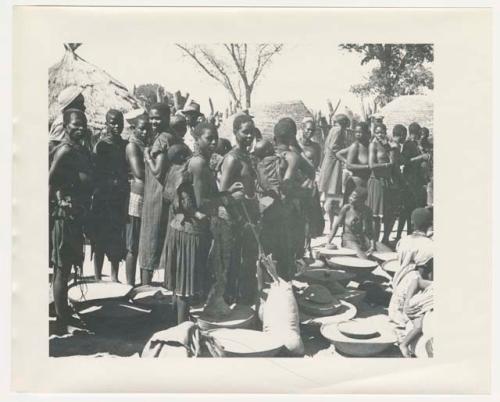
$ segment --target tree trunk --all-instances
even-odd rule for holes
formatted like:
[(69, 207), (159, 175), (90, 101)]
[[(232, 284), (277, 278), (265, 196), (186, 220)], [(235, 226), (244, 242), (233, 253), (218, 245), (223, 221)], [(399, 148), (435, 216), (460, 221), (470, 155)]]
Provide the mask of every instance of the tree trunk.
[(248, 110), (251, 106), (251, 100), (252, 90), (254, 90), (250, 87), (245, 86), (245, 106)]

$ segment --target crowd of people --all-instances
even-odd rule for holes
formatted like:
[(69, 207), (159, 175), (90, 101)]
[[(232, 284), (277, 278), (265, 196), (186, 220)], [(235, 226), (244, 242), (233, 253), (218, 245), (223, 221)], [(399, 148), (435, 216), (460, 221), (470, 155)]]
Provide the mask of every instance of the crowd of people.
[[(411, 218), (415, 210), (432, 211), (432, 141), (428, 130), (416, 123), (395, 126), (390, 136), (381, 120), (354, 123), (344, 114), (333, 115), (332, 125), (322, 144), (314, 141), (318, 128), (313, 118), (305, 118), (299, 130), (291, 117), (284, 117), (275, 123), (272, 140), (264, 139), (248, 110), (235, 114), (232, 124), (233, 141), (218, 137), (219, 122), (202, 115), (198, 104), (194, 102), (175, 112), (165, 103), (159, 103), (127, 120), (132, 130), (127, 140), (122, 137), (126, 118), (120, 111), (112, 109), (107, 112), (105, 129), (93, 145), (89, 139), (84, 97), (78, 89), (72, 88), (62, 93), (61, 114), (50, 129), (49, 158), (50, 263), (53, 267), (53, 290), (56, 317), (62, 323), (71, 323), (74, 318), (67, 299), (68, 283), (73, 268), (82, 269), (86, 239), (90, 243), (96, 281), (101, 279), (104, 257), (111, 263), (111, 281), (118, 281), (120, 262), (124, 259), (127, 284), (136, 285), (136, 266), (140, 271), (140, 284), (152, 284), (154, 271), (164, 271), (164, 286), (174, 294), (178, 323), (187, 321), (192, 302), (223, 300), (215, 307), (219, 312), (233, 303), (253, 305), (263, 284), (256, 267), (259, 256), (272, 254), (280, 278), (291, 280), (311, 247), (311, 239), (323, 235), (326, 215), (330, 231), (328, 243), (332, 241), (342, 226), (341, 246), (356, 250), (359, 257), (368, 259), (373, 251), (391, 250), (395, 247), (390, 235), (397, 220), (396, 241), (413, 230)], [(354, 142), (348, 143), (348, 131), (354, 129)]]

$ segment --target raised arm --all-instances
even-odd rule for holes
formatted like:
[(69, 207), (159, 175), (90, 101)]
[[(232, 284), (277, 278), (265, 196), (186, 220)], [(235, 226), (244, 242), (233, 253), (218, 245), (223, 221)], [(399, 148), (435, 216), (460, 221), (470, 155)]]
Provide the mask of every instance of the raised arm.
[(404, 165), (407, 165), (429, 160), (430, 158), (429, 154), (425, 153), (426, 154), (418, 154), (419, 152), (417, 148), (417, 147), (410, 143), (406, 143), (403, 145), (402, 154), (402, 160)]
[(347, 164), (347, 159), (349, 151), (352, 146), (352, 145), (348, 147), (341, 150), (336, 153), (336, 158), (338, 159), (345, 164), (346, 162)]
[(126, 145), (126, 155), (132, 174), (135, 179), (139, 180), (144, 181), (144, 174), (145, 176), (144, 168), (145, 168), (144, 164), (144, 160), (139, 147), (136, 144), (130, 143)]
[(363, 164), (355, 163), (359, 160), (358, 155), (359, 151), (359, 147), (355, 144), (352, 144), (348, 149), (346, 164), (347, 169), (351, 171), (360, 171), (369, 170), (370, 168), (368, 164)]
[(165, 172), (166, 166), (167, 161), (165, 153), (161, 152), (154, 158), (152, 157), (148, 148), (145, 148), (144, 153), (144, 160), (158, 181), (163, 182), (163, 177)]

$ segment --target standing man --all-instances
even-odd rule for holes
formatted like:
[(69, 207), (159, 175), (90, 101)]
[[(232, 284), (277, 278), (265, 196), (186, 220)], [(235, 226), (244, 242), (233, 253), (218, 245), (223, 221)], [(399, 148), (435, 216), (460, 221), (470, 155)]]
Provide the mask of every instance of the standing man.
[(202, 115), (200, 112), (200, 105), (193, 101), (186, 105), (185, 105), (181, 113), (186, 118), (187, 128), (187, 132), (184, 138), (184, 143), (193, 151), (195, 150), (195, 146), (196, 142), (193, 134), (195, 126), (198, 124), (198, 120)]
[(58, 322), (64, 325), (74, 325), (74, 320), (67, 299), (69, 277), (73, 266), (82, 270), (84, 258), (84, 227), (88, 218), (88, 213), (92, 189), (92, 170), (90, 157), (88, 151), (80, 144), (87, 128), (87, 120), (85, 115), (80, 109), (68, 109), (63, 112), (63, 120), (64, 136), (54, 150), (49, 172), (49, 199), (53, 207), (51, 208), (54, 221), (51, 232), (51, 236), (53, 247), (51, 251), (51, 260), (54, 267), (53, 286), (54, 303)]
[(350, 124), (349, 118), (343, 114), (338, 114), (334, 116), (334, 125), (331, 129), (325, 142), (324, 158), (321, 167), (318, 182), (319, 191), (325, 194), (325, 202), (324, 209), (328, 214), (330, 225), (330, 232), (334, 221), (335, 213), (339, 208), (335, 208), (335, 203), (341, 204), (342, 196), (342, 162), (336, 157), (336, 153), (346, 147), (346, 131)]
[(97, 143), (94, 150), (95, 182), (95, 188), (92, 205), (93, 231), (92, 248), (94, 255), (95, 280), (101, 280), (104, 257), (106, 255), (111, 264), (111, 281), (118, 282), (119, 263), (126, 256), (125, 231), (128, 213), (127, 212), (129, 191), (128, 174), (128, 166), (125, 154), (127, 142), (120, 137), (124, 126), (124, 118), (121, 112), (111, 108), (106, 115), (106, 132)]

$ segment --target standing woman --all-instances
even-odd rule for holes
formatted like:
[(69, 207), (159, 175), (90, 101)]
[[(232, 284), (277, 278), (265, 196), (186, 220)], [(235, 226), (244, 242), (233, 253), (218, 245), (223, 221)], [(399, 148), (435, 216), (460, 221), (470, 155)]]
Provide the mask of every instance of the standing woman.
[(347, 156), (344, 157), (345, 152), (344, 150), (337, 152), (336, 157), (346, 164), (346, 168), (352, 173), (347, 182), (344, 197), (344, 204), (347, 204), (351, 193), (356, 187), (367, 187), (367, 183), (371, 172), (369, 164), (369, 147), (370, 133), (367, 123), (356, 123), (355, 130), (355, 140), (347, 149)]
[[(369, 147), (369, 165), (372, 172), (368, 182), (368, 195), (367, 204), (371, 209), (373, 213), (374, 223), (374, 240), (378, 241), (381, 229), (381, 221), (384, 221), (384, 228), (386, 232), (390, 229), (391, 215), (391, 194), (390, 194), (392, 163), (390, 159), (390, 147), (387, 139), (386, 130), (386, 126), (382, 123), (377, 123), (374, 128), (374, 138)], [(389, 233), (384, 233), (384, 239), (388, 238)]]
[(224, 193), (219, 192), (215, 176), (209, 165), (211, 156), (217, 146), (218, 136), (216, 127), (209, 123), (200, 123), (194, 128), (193, 133), (196, 143), (194, 155), (190, 158), (187, 164), (187, 178), (177, 188), (178, 201), (174, 201), (172, 208), (173, 214), (167, 236), (167, 253), (165, 286), (174, 293), (177, 310), (178, 323), (188, 320), (190, 300), (195, 296), (205, 296), (208, 282), (210, 278), (207, 268), (207, 261), (211, 241), (210, 230), (210, 217), (216, 216), (219, 206), (229, 204), (233, 198), (243, 198), (243, 187), (241, 183), (235, 183)]
[(334, 202), (342, 197), (342, 162), (336, 158), (336, 153), (346, 147), (346, 130), (350, 123), (349, 118), (343, 114), (339, 114), (334, 117), (335, 120), (334, 125), (330, 131), (325, 142), (324, 157), (321, 167), (318, 182), (319, 191), (325, 194), (326, 199), (324, 207), (329, 216), (330, 228), (332, 227), (335, 213)]
[(142, 210), (144, 190), (144, 150), (148, 144), (150, 131), (149, 118), (147, 113), (136, 117), (134, 131), (130, 136), (126, 148), (126, 157), (129, 167), (131, 175), (131, 184), (129, 200), (128, 219), (126, 230), (127, 255), (126, 260), (126, 272), (127, 284), (131, 285), (135, 284), (136, 269), (138, 253), (140, 233)]
[(141, 284), (147, 284), (151, 283), (154, 270), (158, 268), (168, 225), (168, 212), (169, 206), (163, 201), (163, 183), (167, 165), (166, 153), (169, 146), (179, 142), (178, 137), (169, 132), (170, 114), (169, 105), (159, 102), (151, 107), (149, 113), (149, 121), (152, 132), (152, 146), (144, 148), (145, 173), (144, 192), (138, 257), (141, 270)]

